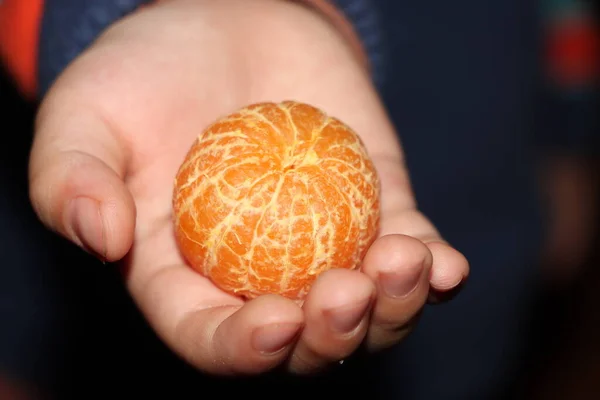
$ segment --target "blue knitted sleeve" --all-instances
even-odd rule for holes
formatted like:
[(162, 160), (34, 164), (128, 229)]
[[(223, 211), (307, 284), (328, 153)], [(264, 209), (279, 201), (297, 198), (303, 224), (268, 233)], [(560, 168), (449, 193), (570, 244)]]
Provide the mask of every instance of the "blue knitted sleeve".
[[(82, 51), (106, 28), (115, 21), (132, 12), (141, 5), (151, 2), (151, 0), (88, 0), (84, 1), (62, 0), (46, 0), (41, 29), (38, 70), (39, 95), (43, 96), (55, 79), (68, 64)], [(334, 2), (354, 26), (362, 41), (373, 68), (373, 78), (376, 84), (380, 85), (383, 80), (383, 65), (382, 36), (379, 25), (376, 5), (373, 0), (334, 0)]]

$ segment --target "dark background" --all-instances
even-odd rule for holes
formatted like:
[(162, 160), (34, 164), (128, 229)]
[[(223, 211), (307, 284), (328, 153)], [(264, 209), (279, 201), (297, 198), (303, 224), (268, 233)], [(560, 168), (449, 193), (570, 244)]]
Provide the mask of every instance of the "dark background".
[[(71, 398), (93, 398), (118, 394), (132, 393), (137, 398), (168, 391), (174, 398), (176, 393), (202, 393), (203, 383), (195, 377), (195, 373), (172, 355), (157, 339), (133, 306), (113, 266), (103, 265), (43, 228), (31, 210), (27, 192), (27, 163), (35, 106), (22, 100), (2, 70), (0, 80), (0, 250), (3, 259), (0, 265), (0, 399), (17, 399), (16, 395), (6, 395), (8, 382), (58, 399)], [(598, 311), (600, 284), (600, 257), (595, 253), (586, 263), (586, 267), (573, 285), (563, 289), (548, 290), (541, 294), (536, 313), (536, 326), (527, 354), (523, 361), (523, 373), (514, 389), (528, 399), (598, 399), (597, 383), (600, 379), (600, 318)], [(217, 386), (221, 392), (232, 388), (225, 382)]]
[[(137, 313), (112, 266), (103, 265), (43, 228), (31, 210), (28, 197), (26, 169), (35, 107), (20, 98), (3, 72), (0, 81), (1, 116), (0, 179), (0, 237), (2, 260), (0, 267), (0, 371), (9, 379), (31, 389), (40, 389), (56, 398), (89, 398), (82, 393), (94, 398), (104, 394), (134, 391), (137, 396), (163, 390), (196, 391), (184, 385), (169, 389), (170, 382), (193, 382), (193, 372), (170, 354), (156, 338)], [(553, 399), (591, 399), (591, 393), (598, 393), (597, 384), (600, 373), (600, 315), (597, 311), (600, 288), (599, 260), (596, 254), (573, 286), (564, 291), (549, 291), (539, 300), (537, 332), (529, 350), (530, 358), (524, 361), (524, 375), (517, 388), (528, 391), (526, 398)]]

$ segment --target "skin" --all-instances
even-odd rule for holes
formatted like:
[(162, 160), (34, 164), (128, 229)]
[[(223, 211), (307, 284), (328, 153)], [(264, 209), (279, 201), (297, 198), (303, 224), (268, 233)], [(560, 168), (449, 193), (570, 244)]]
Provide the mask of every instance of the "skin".
[[(345, 358), (362, 346), (374, 352), (400, 342), (410, 331), (431, 293), (445, 293), (457, 287), (469, 273), (466, 257), (443, 241), (432, 223), (418, 211), (404, 164), (401, 146), (363, 65), (332, 26), (314, 11), (290, 2), (275, 0), (171, 0), (144, 9), (114, 24), (64, 71), (43, 100), (38, 115), (30, 162), (30, 190), (33, 207), (44, 224), (102, 259), (122, 265), (127, 287), (143, 315), (168, 346), (198, 369), (215, 374), (256, 374), (281, 366), (294, 373), (312, 373)], [(290, 99), (310, 103), (345, 121), (361, 135), (382, 179), (381, 237), (370, 248), (361, 271), (333, 270), (321, 275), (302, 305), (273, 294), (247, 302), (225, 294), (186, 265), (177, 250), (173, 234), (171, 195), (174, 175), (195, 137), (215, 119), (250, 103)], [(396, 288), (396, 294), (389, 297), (383, 287)]]

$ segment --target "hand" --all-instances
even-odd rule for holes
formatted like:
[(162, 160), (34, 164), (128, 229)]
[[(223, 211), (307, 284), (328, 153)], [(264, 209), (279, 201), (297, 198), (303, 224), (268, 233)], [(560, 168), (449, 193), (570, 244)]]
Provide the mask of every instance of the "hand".
[[(44, 99), (39, 112), (30, 164), (30, 191), (34, 208), (45, 225), (104, 260), (121, 263), (129, 292), (155, 331), (176, 353), (201, 370), (217, 374), (258, 373), (282, 365), (297, 373), (310, 373), (352, 354), (361, 344), (374, 351), (398, 342), (409, 332), (433, 288), (440, 293), (455, 288), (468, 274), (468, 263), (461, 254), (442, 241), (432, 224), (417, 210), (395, 134), (362, 67), (334, 29), (312, 11), (288, 2), (269, 0), (192, 1), (176, 0), (150, 7), (113, 25), (94, 45), (67, 68)], [(184, 263), (174, 241), (171, 210), (172, 183), (178, 167), (196, 136), (213, 120), (251, 102), (290, 100), (309, 102), (343, 120), (360, 133), (375, 162), (382, 179), (382, 233), (367, 254), (362, 271), (332, 270), (320, 276), (302, 306), (280, 296), (268, 295), (246, 302), (222, 292)]]

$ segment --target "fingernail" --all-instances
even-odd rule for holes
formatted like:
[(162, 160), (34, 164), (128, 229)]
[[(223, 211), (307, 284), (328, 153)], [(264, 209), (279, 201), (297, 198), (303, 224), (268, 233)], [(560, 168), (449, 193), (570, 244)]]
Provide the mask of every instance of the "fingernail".
[(104, 240), (104, 233), (99, 201), (86, 197), (78, 197), (72, 201), (69, 218), (75, 236), (74, 240), (79, 243), (84, 250), (103, 260), (106, 258), (106, 250)]
[(285, 348), (292, 343), (299, 331), (300, 325), (293, 323), (282, 323), (269, 325), (258, 328), (253, 332), (252, 339), (252, 346), (258, 351), (265, 354), (273, 354), (283, 350)]
[(350, 333), (357, 327), (365, 315), (370, 304), (370, 298), (359, 303), (349, 306), (343, 306), (325, 311), (327, 319), (329, 320), (330, 325), (333, 330), (339, 333)]
[(397, 298), (405, 297), (414, 291), (419, 284), (422, 272), (422, 266), (408, 273), (401, 274), (395, 273), (381, 273), (379, 277), (379, 282), (384, 292), (388, 297)]

